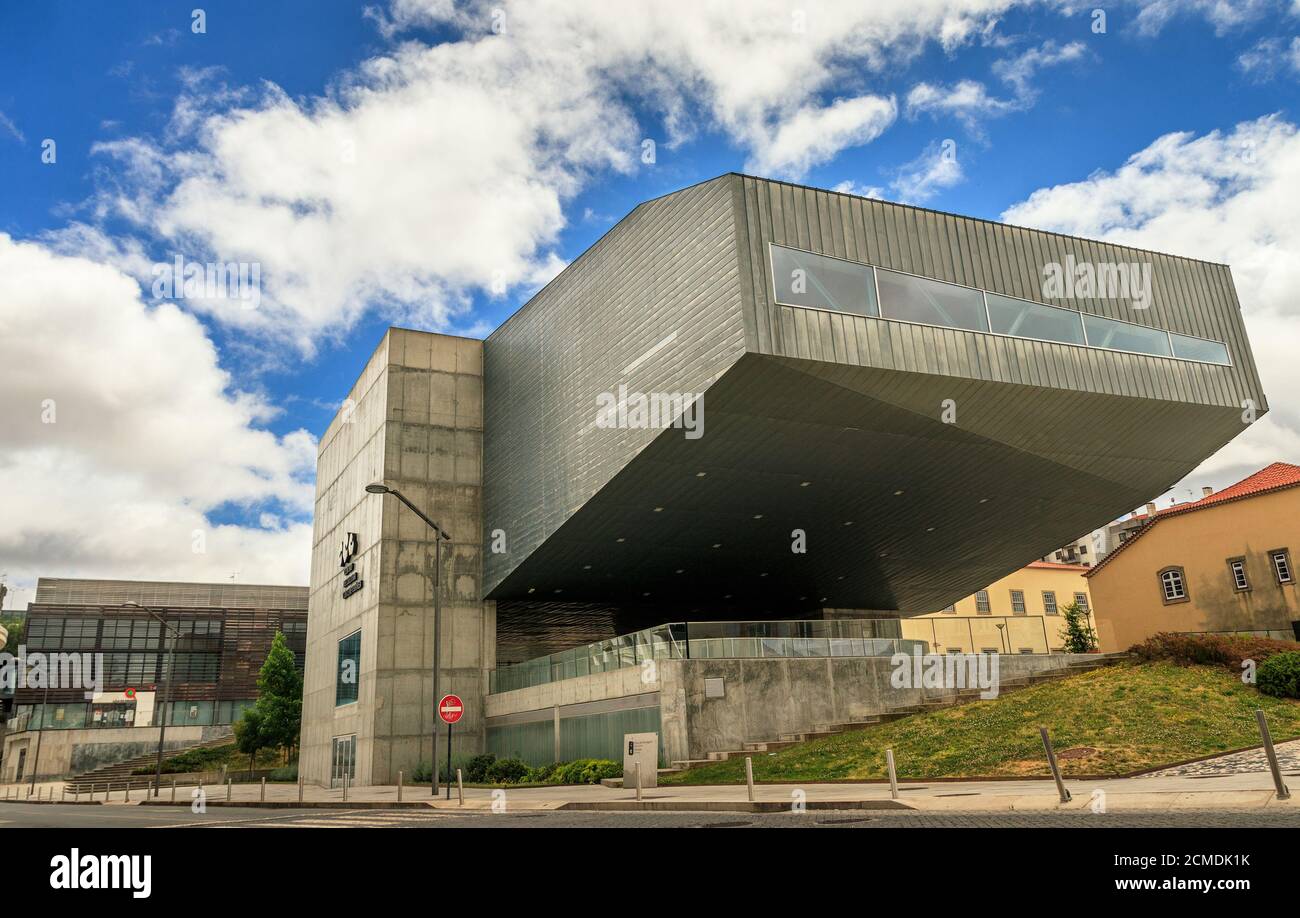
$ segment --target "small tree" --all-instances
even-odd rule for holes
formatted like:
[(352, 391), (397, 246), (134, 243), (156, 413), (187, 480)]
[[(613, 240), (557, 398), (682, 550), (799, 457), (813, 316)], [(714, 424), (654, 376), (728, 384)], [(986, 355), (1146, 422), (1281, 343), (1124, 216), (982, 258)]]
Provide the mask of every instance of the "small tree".
[(301, 675), (297, 670), (293, 653), (288, 647), (283, 634), (277, 631), (258, 678), (259, 696), (255, 705), (262, 720), (262, 733), (267, 746), (282, 747), (287, 753), (297, 745), (300, 736), (303, 684)]
[(1088, 615), (1075, 600), (1061, 610), (1064, 617), (1064, 629), (1062, 633), (1066, 651), (1072, 653), (1088, 653), (1098, 649), (1097, 637), (1091, 625)]
[(242, 753), (248, 755), (250, 759), (250, 778), (254, 770), (257, 752), (269, 745), (264, 730), (264, 717), (257, 707), (252, 707), (245, 710), (239, 721), (235, 722), (233, 726), (237, 749)]

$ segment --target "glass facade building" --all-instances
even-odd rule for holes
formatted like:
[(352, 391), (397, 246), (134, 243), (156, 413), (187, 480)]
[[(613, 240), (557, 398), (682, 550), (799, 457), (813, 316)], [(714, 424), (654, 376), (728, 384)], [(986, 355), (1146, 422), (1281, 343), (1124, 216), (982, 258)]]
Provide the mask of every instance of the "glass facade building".
[[(283, 633), (301, 672), (305, 659), (306, 625), (306, 588), (259, 587), (244, 585), (169, 584), (114, 581), (71, 581), (42, 578), (27, 612), (24, 650), (29, 667), (39, 660), (60, 660), (100, 679), (96, 692), (71, 684), (15, 687), (10, 730), (130, 727), (136, 725), (138, 706), (135, 696), (152, 692), (169, 726), (203, 726), (231, 724), (256, 700), (258, 675), (277, 631)], [(168, 683), (166, 705), (161, 704), (163, 683)], [(159, 722), (150, 712), (150, 725)]]

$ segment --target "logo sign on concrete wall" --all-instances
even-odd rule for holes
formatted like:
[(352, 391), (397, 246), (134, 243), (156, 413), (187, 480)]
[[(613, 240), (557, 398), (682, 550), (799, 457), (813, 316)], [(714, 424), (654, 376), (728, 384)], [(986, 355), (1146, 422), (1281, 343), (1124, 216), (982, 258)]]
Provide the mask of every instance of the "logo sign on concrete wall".
[(439, 718), (449, 725), (455, 724), (462, 718), (464, 711), (464, 706), (460, 697), (453, 694), (447, 694), (441, 700), (438, 707)]
[(342, 587), (342, 597), (345, 599), (358, 592), (363, 588), (364, 582), (356, 568), (355, 557), (358, 552), (358, 538), (356, 533), (348, 532), (340, 547), (339, 557), (344, 576)]

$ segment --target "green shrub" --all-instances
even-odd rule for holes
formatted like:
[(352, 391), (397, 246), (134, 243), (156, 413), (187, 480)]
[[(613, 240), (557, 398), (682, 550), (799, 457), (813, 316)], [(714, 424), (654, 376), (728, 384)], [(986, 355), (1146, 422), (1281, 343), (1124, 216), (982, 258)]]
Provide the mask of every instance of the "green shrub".
[[(234, 743), (215, 747), (197, 747), (163, 759), (162, 772), (166, 774), (182, 774), (219, 771), (223, 765), (227, 765), (235, 751)], [(136, 769), (131, 773), (141, 775), (155, 773), (156, 767), (153, 763)]]
[(489, 768), (496, 762), (496, 756), (490, 752), (471, 757), (466, 763), (463, 770), (463, 781), (470, 783), (484, 783), (488, 781), (487, 773)]
[(524, 780), (528, 783), (549, 783), (558, 767), (556, 763), (547, 763), (530, 769)]
[(506, 758), (494, 762), (486, 769), (486, 782), (493, 783), (511, 784), (521, 782), (529, 772), (529, 768), (522, 760), (515, 758)]
[(599, 759), (581, 759), (557, 765), (549, 781), (554, 784), (597, 784), (604, 778), (621, 776), (622, 768), (620, 764), (609, 760)]
[(1193, 634), (1161, 632), (1130, 648), (1130, 652), (1141, 662), (1164, 660), (1180, 665), (1209, 665), (1218, 666), (1240, 674), (1242, 660), (1254, 660), (1258, 665), (1274, 655), (1297, 650), (1294, 642), (1263, 638), (1213, 634)]
[(1300, 651), (1288, 651), (1273, 655), (1259, 664), (1256, 673), (1256, 684), (1259, 691), (1270, 696), (1289, 698), (1300, 698)]
[(411, 781), (418, 783), (426, 783), (431, 782), (432, 772), (430, 764), (424, 761), (419, 761), (411, 773)]
[(298, 766), (297, 763), (277, 768), (272, 770), (267, 779), (272, 782), (289, 782), (296, 783), (298, 779)]

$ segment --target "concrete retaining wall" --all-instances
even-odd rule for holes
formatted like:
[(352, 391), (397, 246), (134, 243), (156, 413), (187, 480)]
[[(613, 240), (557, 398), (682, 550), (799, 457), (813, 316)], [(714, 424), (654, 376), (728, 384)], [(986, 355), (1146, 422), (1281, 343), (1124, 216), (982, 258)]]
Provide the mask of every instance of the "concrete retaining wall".
[[(849, 658), (686, 660), (664, 661), (659, 665), (661, 718), (665, 756), (668, 761), (704, 758), (710, 752), (740, 749), (746, 741), (776, 740), (781, 734), (805, 731), (817, 724), (828, 724), (880, 713), (887, 707), (911, 705), (952, 692), (944, 689), (892, 688), (890, 678), (894, 668), (889, 657), (855, 657)], [(1000, 655), (999, 676), (1002, 681), (1067, 665), (1070, 660), (1089, 658), (1085, 655)], [(723, 697), (706, 698), (705, 679), (722, 679)]]
[[(3, 773), (5, 781), (14, 782), (20, 750), (26, 749), (24, 779), (31, 779), (33, 766), (40, 781), (72, 776), (152, 752), (157, 749), (158, 732), (156, 728), (125, 727), (67, 730), (28, 731), (8, 735), (5, 739)], [(227, 726), (177, 726), (167, 728), (164, 749), (172, 750), (230, 734), (232, 729)], [(36, 751), (39, 737), (39, 757)]]

